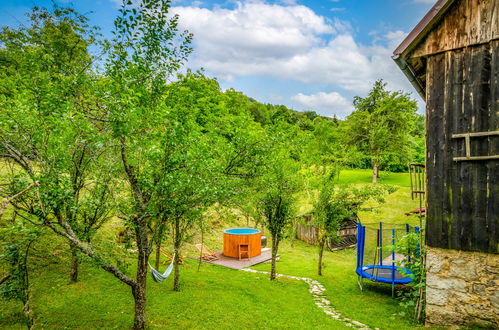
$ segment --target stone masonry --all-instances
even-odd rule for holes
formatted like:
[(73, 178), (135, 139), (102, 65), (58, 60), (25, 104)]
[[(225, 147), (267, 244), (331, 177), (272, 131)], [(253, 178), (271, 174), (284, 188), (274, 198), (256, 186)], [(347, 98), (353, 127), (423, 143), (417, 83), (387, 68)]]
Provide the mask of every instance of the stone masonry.
[(427, 326), (446, 325), (470, 325), (499, 326), (499, 255), (476, 252), (468, 252), (427, 247), (427, 313), (426, 322)]

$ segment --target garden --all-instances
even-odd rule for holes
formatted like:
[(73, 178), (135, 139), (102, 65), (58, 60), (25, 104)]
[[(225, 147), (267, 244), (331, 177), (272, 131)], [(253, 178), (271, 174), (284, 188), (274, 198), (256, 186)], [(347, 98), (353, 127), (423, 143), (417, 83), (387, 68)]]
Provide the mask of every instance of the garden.
[[(414, 186), (408, 164), (424, 162), (424, 118), (416, 113), (417, 103), (403, 91), (390, 91), (381, 79), (375, 82), (368, 95), (354, 97), (354, 111), (346, 118), (323, 117), (311, 111), (298, 112), (281, 105), (263, 104), (233, 89), (222, 90), (216, 79), (186, 68), (194, 35), (178, 29), (178, 16), (169, 15), (169, 1), (143, 0), (138, 4), (125, 2), (114, 22), (113, 39), (105, 40), (85, 16), (68, 7), (32, 8), (29, 25), (16, 28), (4, 27), (0, 39), (0, 235), (0, 327), (5, 328), (272, 328), (417, 328), (424, 317), (421, 262), (425, 254), (419, 237), (425, 226), (418, 214), (405, 214), (422, 207), (421, 201), (413, 198)], [(401, 276), (411, 279), (409, 285), (393, 285), (365, 280), (359, 288), (358, 243), (337, 249), (345, 221), (353, 221), (374, 229), (381, 221), (389, 226), (418, 226), (419, 234), (401, 236), (398, 244), (365, 239), (365, 249), (402, 255), (403, 259), (390, 261), (390, 266), (410, 268)], [(239, 271), (208, 262), (196, 245), (206, 246), (213, 251), (224, 250), (224, 231), (230, 228), (255, 228), (267, 237), (269, 259)], [(301, 226), (309, 226), (316, 232), (314, 245), (300, 240), (296, 230)]]

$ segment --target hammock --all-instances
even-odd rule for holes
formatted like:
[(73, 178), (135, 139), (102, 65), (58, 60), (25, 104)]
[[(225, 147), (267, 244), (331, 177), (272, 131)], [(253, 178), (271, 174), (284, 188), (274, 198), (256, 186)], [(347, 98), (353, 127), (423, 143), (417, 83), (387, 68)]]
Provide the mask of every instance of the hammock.
[(173, 266), (175, 258), (175, 254), (174, 254), (171, 262), (167, 269), (166, 269), (164, 273), (161, 273), (152, 267), (150, 263), (149, 264), (151, 274), (155, 282), (160, 283), (164, 281), (171, 273), (173, 269)]

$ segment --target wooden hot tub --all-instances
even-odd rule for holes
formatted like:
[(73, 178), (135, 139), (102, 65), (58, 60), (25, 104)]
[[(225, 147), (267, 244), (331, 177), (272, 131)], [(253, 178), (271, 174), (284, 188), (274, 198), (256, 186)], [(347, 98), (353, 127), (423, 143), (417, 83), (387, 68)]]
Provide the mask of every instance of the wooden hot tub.
[(230, 257), (239, 258), (239, 244), (249, 244), (250, 248), (249, 258), (257, 256), (261, 254), (261, 231), (257, 229), (245, 228), (236, 228), (234, 229), (228, 229), (224, 231), (224, 255)]

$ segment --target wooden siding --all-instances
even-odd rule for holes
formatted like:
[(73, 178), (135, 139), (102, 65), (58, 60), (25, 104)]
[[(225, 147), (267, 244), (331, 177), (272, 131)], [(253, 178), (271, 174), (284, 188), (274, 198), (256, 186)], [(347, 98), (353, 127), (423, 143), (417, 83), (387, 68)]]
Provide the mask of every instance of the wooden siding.
[(243, 235), (224, 233), (224, 255), (230, 257), (239, 258), (239, 244), (246, 244), (250, 245), (250, 258), (257, 256), (261, 254), (261, 232), (253, 234)]
[[(429, 246), (461, 250), (499, 253), (499, 160), (456, 161), (452, 158), (465, 155), (465, 139), (452, 139), (452, 134), (492, 131), (499, 130), (499, 41), (493, 41), (487, 44), (439, 54), (428, 57), (427, 68), (427, 179), (428, 183), (427, 242)], [(499, 155), (499, 136), (494, 136), (473, 138), (470, 142), (474, 155)], [(480, 1), (481, 5), (487, 1)]]
[(305, 242), (309, 244), (316, 245), (317, 241), (317, 237), (318, 231), (316, 227), (308, 225), (305, 225), (297, 224), (296, 230), (297, 238), (300, 240)]
[(420, 57), (477, 44), (486, 43), (492, 40), (499, 38), (499, 0), (458, 0), (449, 8), (447, 14), (443, 17), (439, 23), (435, 25), (425, 38), (421, 40), (413, 51), (410, 57)]

